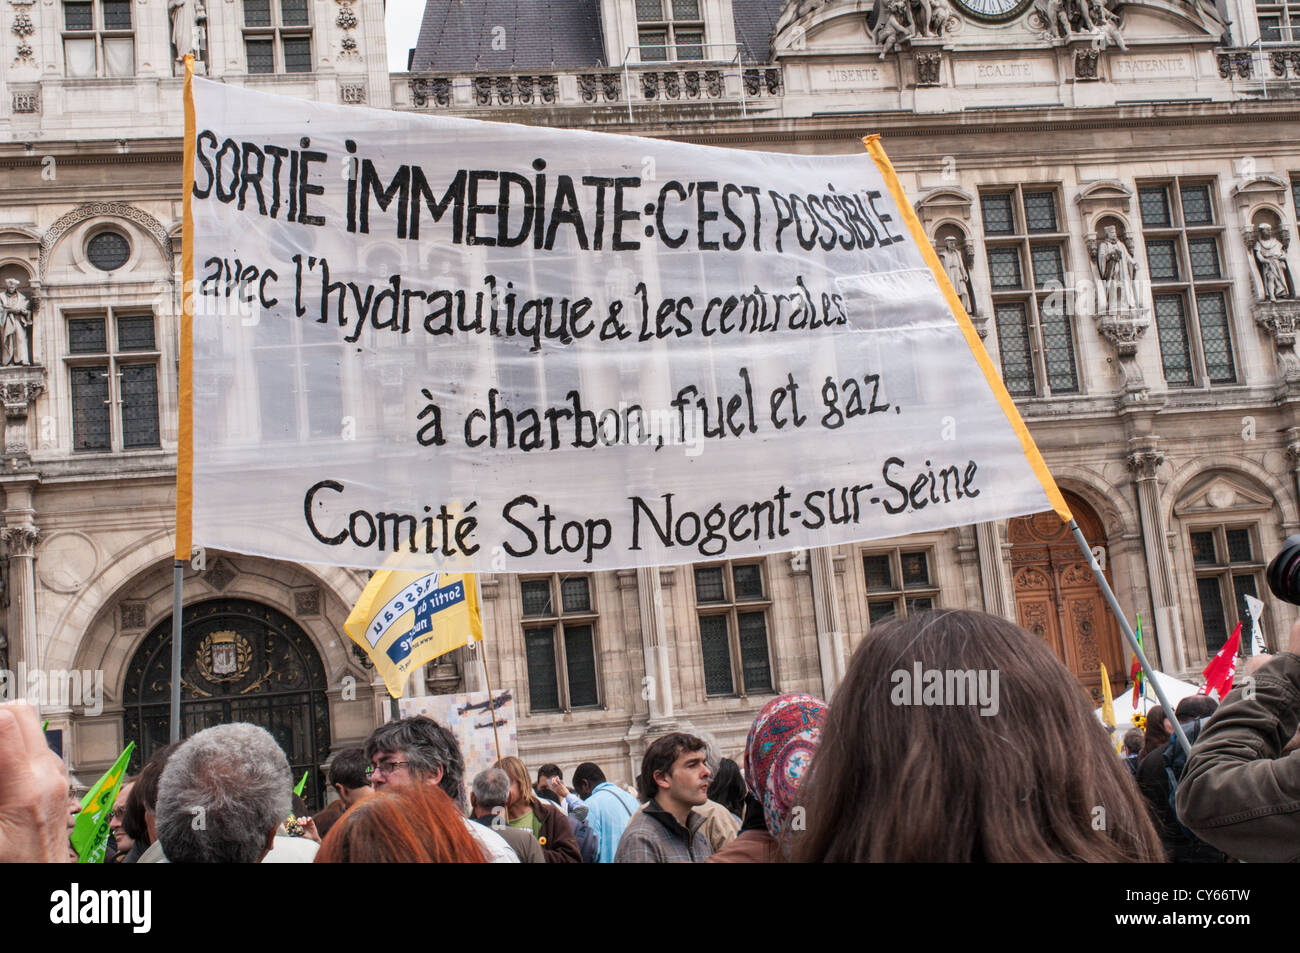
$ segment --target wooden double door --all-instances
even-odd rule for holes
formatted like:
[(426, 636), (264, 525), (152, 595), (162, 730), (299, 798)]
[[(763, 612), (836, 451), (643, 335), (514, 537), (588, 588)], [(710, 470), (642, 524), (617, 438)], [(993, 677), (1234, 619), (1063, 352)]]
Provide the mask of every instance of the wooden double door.
[[(1020, 625), (1042, 638), (1079, 680), (1098, 706), (1102, 701), (1100, 664), (1104, 663), (1109, 674), (1113, 693), (1117, 696), (1125, 689), (1127, 678), (1118, 625), (1110, 611), (1103, 594), (1069, 530), (1054, 513), (1048, 512), (1012, 520), (1009, 525), (1014, 592)], [(1065, 492), (1066, 501), (1089, 545), (1110, 552), (1102, 525), (1095, 513), (1081, 498)], [(1108, 583), (1111, 579), (1108, 558), (1104, 567)]]

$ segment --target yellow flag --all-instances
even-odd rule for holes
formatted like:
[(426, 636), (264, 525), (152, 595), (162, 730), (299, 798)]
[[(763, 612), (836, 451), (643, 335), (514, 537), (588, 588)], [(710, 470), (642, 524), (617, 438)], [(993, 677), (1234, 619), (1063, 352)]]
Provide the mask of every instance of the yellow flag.
[(1118, 738), (1112, 695), (1108, 673), (1104, 664), (1099, 663), (1100, 667), (1103, 697), (1102, 720), (1111, 732), (1113, 741), (1118, 752), (1122, 740)]
[(383, 678), (391, 697), (400, 698), (409, 675), (419, 666), (462, 645), (483, 640), (483, 630), (476, 577), (472, 574), (437, 572), (428, 573), (382, 570), (375, 573), (344, 624), (347, 635), (364, 650)]

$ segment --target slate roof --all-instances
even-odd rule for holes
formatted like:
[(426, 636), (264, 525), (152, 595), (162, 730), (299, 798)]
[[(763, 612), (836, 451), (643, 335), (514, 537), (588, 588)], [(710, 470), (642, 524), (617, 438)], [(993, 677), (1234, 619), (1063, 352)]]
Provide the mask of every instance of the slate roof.
[[(532, 70), (620, 66), (622, 61), (606, 65), (598, 0), (427, 0), (420, 32), (407, 64), (411, 71)], [(770, 34), (786, 0), (732, 0), (737, 39), (745, 62), (767, 63)]]
[(769, 63), (769, 42), (771, 34), (786, 0), (732, 0), (733, 13), (737, 42), (740, 46), (744, 63)]
[(597, 0), (427, 0), (420, 32), (409, 67), (412, 71), (525, 70), (592, 67), (604, 64), (604, 46)]

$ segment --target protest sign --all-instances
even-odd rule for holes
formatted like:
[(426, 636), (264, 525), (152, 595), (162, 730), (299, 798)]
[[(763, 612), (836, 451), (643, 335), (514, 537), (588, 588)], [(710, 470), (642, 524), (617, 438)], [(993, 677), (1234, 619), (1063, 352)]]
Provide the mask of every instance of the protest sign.
[(185, 544), (192, 464), (194, 541), (217, 548), (308, 562), (417, 571), (573, 571), (722, 559), (905, 534), (1053, 509), (1068, 519), (1068, 510), (926, 240), (878, 141), (861, 154), (815, 157), (721, 149), (666, 141), (318, 104), (191, 78), (185, 259), (192, 271), (192, 458), (183, 426), (178, 492), (178, 547)]
[(460, 747), (464, 763), (463, 777), (467, 785), (479, 772), (492, 768), (501, 757), (518, 756), (518, 735), (513, 693), (508, 690), (501, 690), (491, 693), (479, 692), (407, 697), (400, 701), (400, 717), (426, 716), (450, 730)]

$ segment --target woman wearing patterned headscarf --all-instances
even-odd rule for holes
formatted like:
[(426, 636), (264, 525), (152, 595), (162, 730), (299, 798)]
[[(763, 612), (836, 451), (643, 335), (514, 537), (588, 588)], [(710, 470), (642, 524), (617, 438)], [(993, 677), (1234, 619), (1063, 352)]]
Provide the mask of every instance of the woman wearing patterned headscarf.
[(790, 851), (789, 838), (793, 829), (803, 829), (794, 816), (799, 783), (811, 763), (827, 710), (826, 702), (807, 694), (787, 694), (773, 699), (761, 710), (748, 735), (744, 759), (748, 792), (745, 823), (740, 834), (729, 844), (711, 856), (707, 862), (774, 862), (788, 859)]

